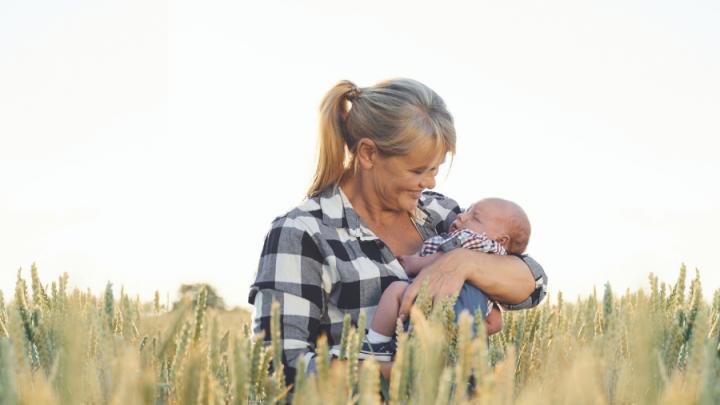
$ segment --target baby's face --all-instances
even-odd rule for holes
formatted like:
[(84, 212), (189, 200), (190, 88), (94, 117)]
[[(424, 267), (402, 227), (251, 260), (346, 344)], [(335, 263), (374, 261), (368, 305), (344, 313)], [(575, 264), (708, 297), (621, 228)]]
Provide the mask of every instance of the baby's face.
[(449, 231), (453, 232), (460, 229), (468, 229), (477, 233), (486, 233), (489, 239), (497, 240), (502, 234), (506, 233), (502, 221), (500, 210), (492, 204), (484, 203), (481, 201), (472, 205), (464, 212), (459, 214), (451, 225)]

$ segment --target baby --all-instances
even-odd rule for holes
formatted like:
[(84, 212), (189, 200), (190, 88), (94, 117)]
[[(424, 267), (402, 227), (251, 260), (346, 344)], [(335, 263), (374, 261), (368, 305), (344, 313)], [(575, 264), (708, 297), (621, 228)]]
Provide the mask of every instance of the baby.
[[(530, 223), (523, 209), (513, 202), (497, 198), (487, 198), (479, 201), (472, 205), (463, 213), (459, 214), (449, 228), (449, 233), (433, 237), (425, 241), (419, 254), (400, 257), (399, 260), (408, 275), (413, 278), (425, 267), (438, 258), (442, 253), (458, 248), (463, 248), (501, 255), (523, 253), (527, 246), (530, 234)], [(401, 300), (409, 283), (405, 281), (397, 281), (390, 284), (383, 292), (369, 331), (362, 345), (359, 358), (373, 357), (379, 361), (390, 361), (395, 350), (395, 343), (392, 338), (396, 325)], [(460, 292), (455, 305), (455, 312), (458, 316), (464, 309), (473, 314), (479, 309), (485, 320), (486, 330), (498, 331), (503, 323), (499, 308), (489, 304), (487, 296), (469, 283), (465, 283)]]

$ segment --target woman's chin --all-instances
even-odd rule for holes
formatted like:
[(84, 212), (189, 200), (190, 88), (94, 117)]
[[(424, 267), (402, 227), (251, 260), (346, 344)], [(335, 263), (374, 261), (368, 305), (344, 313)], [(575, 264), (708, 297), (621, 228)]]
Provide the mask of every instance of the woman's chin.
[(406, 200), (408, 202), (403, 202), (402, 206), (405, 211), (411, 212), (417, 208), (418, 203), (418, 199), (412, 198), (410, 198)]

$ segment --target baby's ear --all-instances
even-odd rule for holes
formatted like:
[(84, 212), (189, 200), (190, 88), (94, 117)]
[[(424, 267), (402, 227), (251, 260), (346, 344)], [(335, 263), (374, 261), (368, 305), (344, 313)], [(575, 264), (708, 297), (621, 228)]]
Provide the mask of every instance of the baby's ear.
[(509, 247), (511, 239), (508, 235), (503, 235), (496, 239), (498, 243), (500, 243), (506, 250)]

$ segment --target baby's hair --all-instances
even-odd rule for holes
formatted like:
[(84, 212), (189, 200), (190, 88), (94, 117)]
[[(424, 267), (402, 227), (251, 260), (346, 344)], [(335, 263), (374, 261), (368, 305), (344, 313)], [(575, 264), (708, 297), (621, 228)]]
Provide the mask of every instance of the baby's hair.
[(511, 201), (499, 198), (487, 198), (480, 201), (482, 202), (494, 204), (503, 208), (503, 217), (507, 224), (510, 241), (506, 252), (513, 254), (521, 254), (526, 250), (531, 232), (531, 226), (528, 217), (525, 212), (518, 204)]

